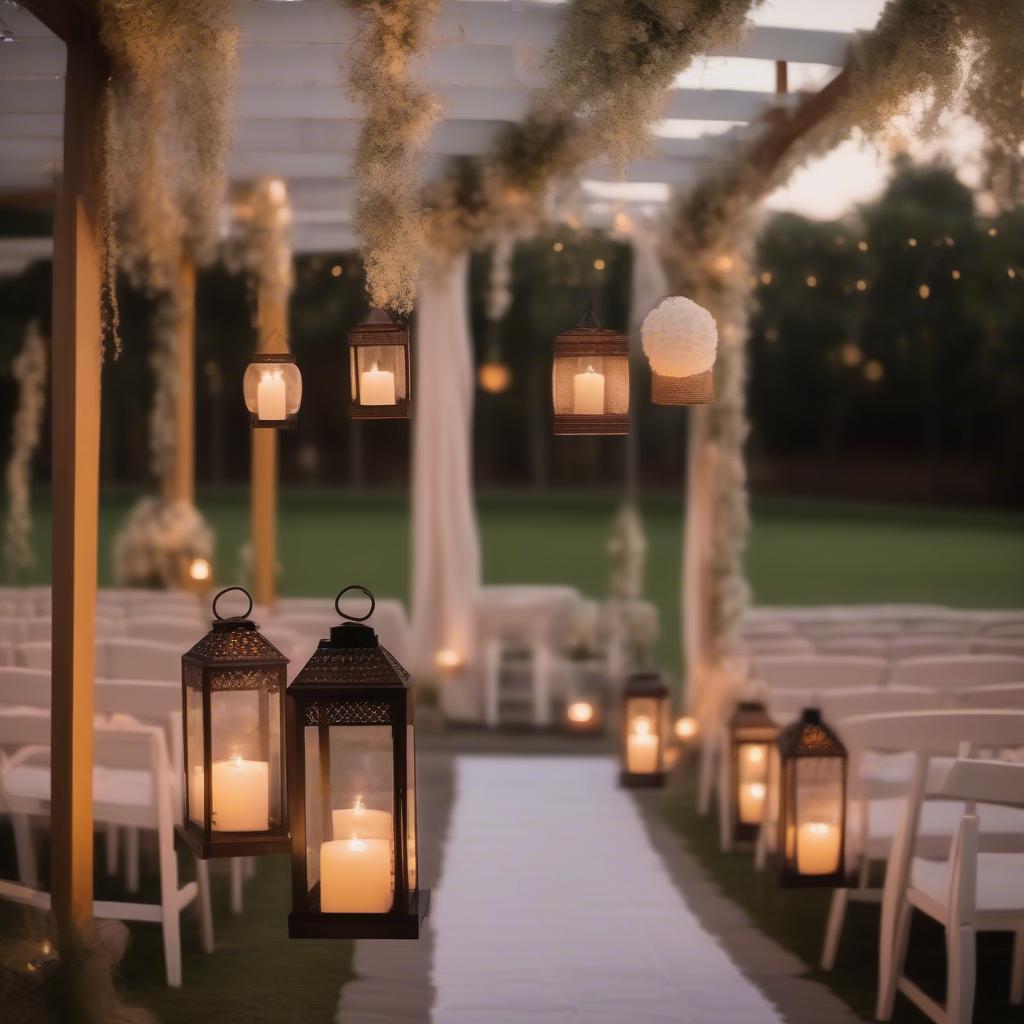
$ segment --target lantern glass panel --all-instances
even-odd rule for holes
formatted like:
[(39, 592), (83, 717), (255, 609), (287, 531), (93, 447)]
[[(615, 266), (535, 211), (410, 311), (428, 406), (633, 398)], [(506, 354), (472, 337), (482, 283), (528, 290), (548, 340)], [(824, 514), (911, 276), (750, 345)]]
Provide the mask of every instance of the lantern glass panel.
[(418, 882), (418, 843), (416, 813), (415, 749), (414, 726), (410, 724), (407, 728), (407, 783), (408, 801), (406, 846), (407, 852), (407, 869), (408, 887), (411, 892), (416, 889)]
[(302, 395), (302, 381), (301, 374), (293, 358), (286, 354), (256, 357), (248, 366), (243, 377), (243, 397), (254, 424), (280, 425), (295, 418), (301, 405)]
[(767, 791), (767, 781), (769, 758), (769, 746), (767, 741), (741, 741), (736, 743), (737, 799), (737, 820), (743, 825), (758, 825), (762, 822)]
[(395, 900), (395, 824), (392, 731), (390, 726), (361, 725), (357, 726), (307, 726), (305, 730), (306, 765), (307, 879), (310, 907), (325, 913), (389, 913)]
[(583, 353), (556, 356), (553, 365), (553, 403), (555, 416), (602, 416), (607, 415), (626, 416), (629, 410), (629, 374), (628, 355)]
[(188, 818), (200, 828), (204, 828), (205, 808), (204, 777), (203, 762), (204, 754), (203, 700), (198, 671), (194, 674), (195, 682), (186, 686), (186, 748), (188, 756), (186, 767), (188, 782), (187, 798)]
[(366, 406), (393, 406), (408, 400), (408, 373), (406, 361), (407, 348), (403, 345), (351, 345), (350, 350), (350, 364), (352, 399), (355, 404)]
[(839, 757), (803, 757), (786, 763), (788, 777), (784, 783), (794, 799), (793, 814), (786, 823), (786, 858), (800, 875), (832, 875), (841, 869), (843, 816), (845, 795), (844, 760)]
[(625, 701), (625, 730), (626, 734), (625, 769), (628, 774), (656, 774), (661, 771), (662, 759), (662, 740), (664, 732), (662, 701), (653, 697), (632, 697)]

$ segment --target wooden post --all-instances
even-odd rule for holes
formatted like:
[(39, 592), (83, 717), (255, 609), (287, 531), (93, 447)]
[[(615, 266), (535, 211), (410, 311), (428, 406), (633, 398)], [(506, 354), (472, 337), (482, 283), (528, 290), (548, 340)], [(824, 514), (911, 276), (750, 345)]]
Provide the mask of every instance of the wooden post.
[(52, 367), (52, 494), (53, 498), (51, 784), (51, 902), (61, 936), (65, 937), (91, 919), (93, 911), (93, 689), (95, 607), (97, 576), (101, 343), (101, 268), (97, 250), (99, 183), (97, 134), (102, 122), (102, 96), (108, 70), (96, 36), (84, 27), (68, 34), (63, 127), (63, 174), (56, 201), (54, 227)]
[[(269, 428), (252, 429), (251, 476), (251, 511), (250, 542), (252, 587), (255, 603), (262, 605), (276, 604), (277, 526), (277, 431)], [(287, 344), (287, 300), (263, 287), (257, 298), (258, 307), (257, 322), (259, 336), (256, 351), (265, 352), (281, 351)]]
[(196, 275), (195, 264), (189, 257), (183, 257), (180, 264), (174, 299), (177, 320), (175, 328), (176, 367), (177, 387), (174, 403), (174, 457), (166, 477), (162, 483), (164, 498), (168, 501), (194, 502), (195, 480), (195, 301)]

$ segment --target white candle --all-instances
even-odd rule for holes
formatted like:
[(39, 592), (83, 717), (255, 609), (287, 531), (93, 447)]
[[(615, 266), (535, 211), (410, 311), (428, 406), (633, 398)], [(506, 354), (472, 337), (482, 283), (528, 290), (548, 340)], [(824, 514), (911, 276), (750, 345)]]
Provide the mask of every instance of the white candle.
[(391, 908), (394, 899), (391, 845), (390, 840), (378, 838), (354, 838), (325, 841), (320, 848), (320, 908), (323, 913), (387, 913)]
[(362, 372), (360, 383), (360, 400), (362, 405), (396, 405), (394, 373), (380, 369), (379, 363), (375, 363), (372, 369)]
[(349, 809), (336, 809), (332, 811), (333, 838), (340, 838), (344, 837), (393, 839), (393, 819), (389, 812), (365, 808), (361, 797), (356, 799), (354, 807)]
[(812, 875), (830, 874), (836, 871), (839, 865), (840, 847), (840, 836), (839, 829), (833, 825), (825, 822), (809, 822), (799, 826), (797, 832), (796, 855), (796, 864), (799, 874)]
[(574, 376), (574, 414), (579, 415), (600, 415), (604, 413), (605, 378), (603, 374), (596, 372), (592, 366), (588, 365), (587, 370)]
[(262, 372), (257, 388), (257, 419), (270, 421), (286, 419), (286, 401), (285, 382), (280, 369)]
[[(212, 769), (212, 798), (211, 827), (213, 831), (266, 831), (269, 827), (269, 766), (268, 762), (244, 760), (240, 757), (234, 757), (229, 760), (214, 762)], [(193, 805), (203, 808), (203, 770), (196, 767), (190, 780), (190, 799), (194, 799), (193, 792), (199, 793), (198, 803)]]
[(659, 772), (658, 753), (659, 742), (657, 735), (652, 733), (650, 720), (645, 717), (638, 717), (633, 721), (630, 733), (627, 738), (626, 767), (629, 774), (650, 774)]
[(753, 782), (739, 785), (739, 804), (738, 809), (740, 822), (744, 824), (758, 824), (762, 823), (766, 791), (766, 785), (762, 782)]

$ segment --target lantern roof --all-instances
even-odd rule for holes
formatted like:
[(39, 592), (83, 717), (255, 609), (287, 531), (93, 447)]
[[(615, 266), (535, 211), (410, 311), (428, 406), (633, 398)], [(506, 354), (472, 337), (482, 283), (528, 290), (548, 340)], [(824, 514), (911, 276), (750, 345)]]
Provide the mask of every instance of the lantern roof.
[(388, 650), (380, 645), (376, 632), (369, 626), (355, 622), (347, 622), (332, 628), (330, 638), (321, 640), (315, 652), (290, 685), (289, 692), (300, 696), (304, 690), (313, 693), (320, 692), (324, 686), (376, 687), (380, 686), (409, 687), (410, 675)]
[(623, 693), (625, 697), (635, 697), (668, 698), (668, 689), (659, 673), (655, 672), (641, 672), (631, 675), (626, 681)]
[(737, 703), (729, 722), (730, 727), (770, 727), (774, 728), (775, 724), (761, 701), (743, 700)]
[(786, 757), (840, 757), (846, 755), (846, 748), (834, 730), (823, 721), (820, 710), (816, 708), (805, 708), (800, 718), (779, 733), (777, 744), (780, 754)]
[[(213, 601), (214, 618), (211, 630), (194, 645), (183, 657), (200, 661), (206, 664), (227, 664), (257, 662), (277, 662), (287, 664), (289, 659), (259, 632), (257, 624), (248, 617), (253, 607), (251, 595), (242, 587), (230, 587), (217, 594)], [(217, 601), (227, 593), (238, 591), (244, 594), (250, 603), (244, 615), (222, 618), (216, 611)]]
[(602, 326), (593, 309), (592, 301), (588, 299), (587, 304), (576, 324), (557, 335), (555, 343), (556, 354), (572, 354), (570, 350), (580, 347), (583, 354), (628, 354), (628, 336), (622, 333)]

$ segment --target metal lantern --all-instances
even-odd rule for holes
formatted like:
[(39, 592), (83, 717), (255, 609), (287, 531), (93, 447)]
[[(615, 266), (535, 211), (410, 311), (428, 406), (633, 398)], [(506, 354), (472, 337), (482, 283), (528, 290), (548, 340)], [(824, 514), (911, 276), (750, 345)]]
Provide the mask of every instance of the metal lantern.
[(631, 675), (623, 688), (621, 722), (622, 734), (620, 782), (626, 786), (662, 786), (665, 780), (664, 767), (668, 712), (668, 690), (658, 673), (647, 672)]
[[(249, 618), (253, 598), (241, 587), (230, 587), (214, 597), (212, 630), (182, 657), (182, 690), (184, 729), (184, 815), (180, 833), (199, 858), (248, 856), (289, 851), (287, 804), (285, 799), (283, 731), (287, 659), (264, 637)], [(244, 593), (250, 604), (242, 616), (223, 618), (217, 612), (217, 600), (234, 590)]]
[(410, 348), (408, 327), (394, 323), (385, 311), (378, 309), (371, 309), (366, 319), (351, 330), (348, 337), (351, 390), (351, 414), (353, 419), (401, 419), (410, 417)]
[(250, 414), (251, 427), (294, 428), (302, 398), (302, 378), (294, 357), (290, 352), (276, 353), (255, 353), (243, 376), (243, 393), (246, 406)]
[[(364, 622), (373, 613), (374, 597), (362, 587), (348, 587), (337, 596), (336, 609), (347, 622), (334, 626), (287, 690), (289, 781), (289, 803), (291, 815), (293, 908), (289, 916), (289, 935), (294, 938), (416, 938), (429, 904), (429, 891), (418, 889), (413, 699), (410, 677)], [(360, 618), (341, 612), (341, 598), (349, 591), (358, 591), (370, 598), (370, 611)]]
[(776, 852), (780, 881), (785, 886), (813, 886), (832, 887), (845, 885), (844, 857), (846, 814), (847, 751), (838, 736), (822, 719), (819, 709), (807, 708), (798, 721), (781, 732), (777, 741), (779, 764), (779, 795), (776, 840)]
[(764, 817), (768, 788), (768, 771), (771, 746), (779, 731), (762, 703), (754, 701), (741, 701), (737, 705), (729, 723), (731, 746), (731, 775), (734, 833), (735, 840), (747, 840), (756, 838)]
[(557, 336), (554, 343), (553, 390), (554, 434), (559, 435), (623, 435), (629, 432), (629, 341), (627, 335), (601, 328), (589, 302), (577, 325)]

